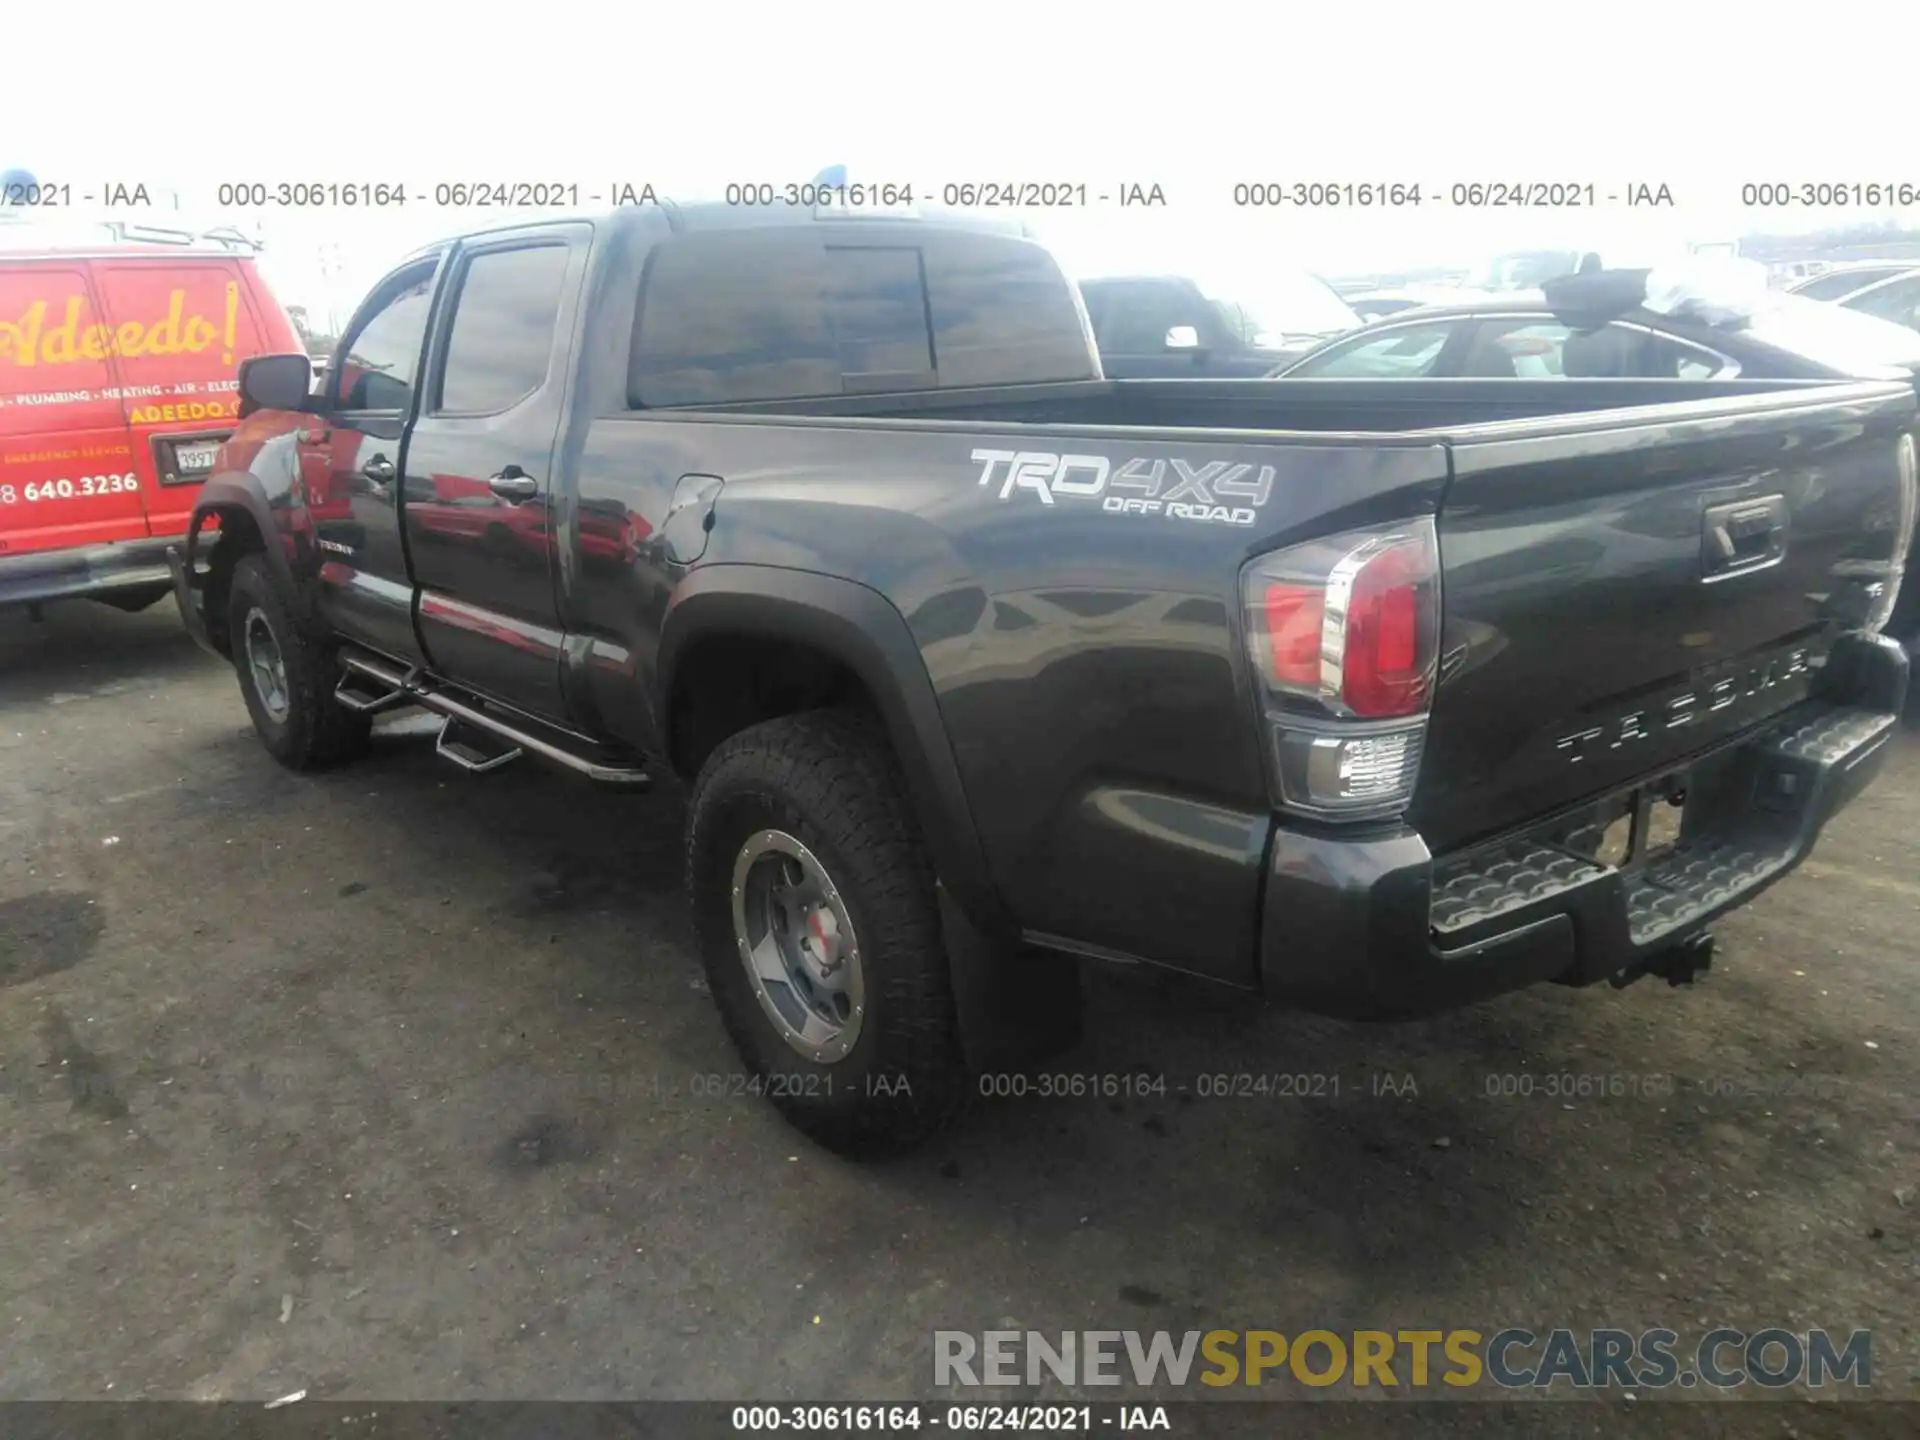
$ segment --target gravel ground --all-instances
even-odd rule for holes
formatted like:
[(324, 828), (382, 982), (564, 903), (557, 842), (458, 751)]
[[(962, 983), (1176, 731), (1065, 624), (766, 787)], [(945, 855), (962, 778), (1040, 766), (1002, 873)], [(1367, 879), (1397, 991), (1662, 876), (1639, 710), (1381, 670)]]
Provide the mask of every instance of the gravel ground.
[[(933, 1330), (1651, 1326), (1874, 1330), (1874, 1396), (1920, 1399), (1920, 1110), (1918, 734), (1797, 874), (1722, 924), (1716, 972), (1700, 987), (1532, 991), (1415, 1026), (1359, 1027), (1287, 1014), (1144, 974), (1094, 976), (1087, 1042), (1054, 1069), (1165, 1077), (1164, 1096), (982, 1102), (959, 1132), (908, 1160), (854, 1167), (814, 1149), (723, 1079), (736, 1068), (684, 937), (678, 796), (616, 797), (526, 764), (478, 781), (434, 760), (422, 718), (401, 719), (364, 764), (317, 779), (282, 772), (254, 741), (230, 671), (192, 648), (166, 605), (136, 617), (82, 605), (0, 617), (0, 1308), (11, 1321), (0, 1398), (677, 1398), (893, 1398), (929, 1392)], [(1319, 1076), (1314, 1095), (1203, 1096), (1220, 1072)], [(1853, 1434), (1898, 1412), (1855, 1409)]]

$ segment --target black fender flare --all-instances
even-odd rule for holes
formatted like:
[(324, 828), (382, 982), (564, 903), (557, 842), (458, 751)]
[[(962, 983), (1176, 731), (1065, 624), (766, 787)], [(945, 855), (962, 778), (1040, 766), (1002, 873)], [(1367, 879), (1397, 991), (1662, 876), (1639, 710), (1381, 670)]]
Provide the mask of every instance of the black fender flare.
[(236, 471), (213, 475), (204, 483), (191, 512), (183, 552), (189, 565), (196, 561), (202, 525), (207, 515), (215, 511), (238, 508), (250, 516), (261, 538), (270, 565), (291, 593), (297, 593), (291, 565), (281, 540), (281, 528), (276, 522), (261, 481), (250, 472)]
[(905, 779), (924, 842), (943, 887), (984, 934), (1012, 936), (1012, 924), (991, 876), (927, 667), (904, 617), (881, 593), (851, 580), (774, 566), (726, 563), (697, 568), (676, 588), (664, 617), (656, 666), (655, 714), (661, 717), (663, 744), (671, 744), (666, 728), (677, 666), (700, 639), (719, 634), (791, 641), (820, 649), (847, 666), (873, 695)]
[(299, 622), (319, 632), (313, 585), (301, 583), (294, 564), (297, 526), (288, 524), (295, 517), (284, 504), (277, 515), (262, 478), (250, 471), (230, 471), (214, 475), (205, 482), (191, 512), (182, 551), (187, 573), (192, 575), (201, 542), (201, 530), (205, 517), (214, 511), (238, 509), (250, 518), (260, 537), (267, 564), (286, 595)]

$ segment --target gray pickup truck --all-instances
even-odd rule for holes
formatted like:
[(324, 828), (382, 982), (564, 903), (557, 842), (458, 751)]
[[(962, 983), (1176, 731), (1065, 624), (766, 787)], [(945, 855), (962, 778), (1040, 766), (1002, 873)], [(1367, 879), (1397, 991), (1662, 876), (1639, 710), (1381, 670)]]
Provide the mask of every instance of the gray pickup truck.
[(795, 1125), (849, 1154), (907, 1145), (949, 1118), (989, 1071), (1075, 1039), (1082, 959), (1149, 963), (1341, 1016), (1411, 1017), (1530, 983), (1692, 979), (1706, 964), (1711, 920), (1785, 874), (1879, 766), (1907, 685), (1907, 655), (1883, 636), (1913, 527), (1915, 388), (1901, 372), (1831, 383), (1681, 380), (1411, 381), (1105, 380), (1076, 287), (1018, 227), (958, 220), (655, 205), (469, 235), (409, 256), (365, 300), (316, 388), (305, 356), (260, 357), (242, 370), (243, 414), (172, 560), (177, 598), (195, 636), (232, 662), (258, 734), (274, 758), (303, 770), (354, 756), (379, 711), (420, 706), (444, 718), (439, 753), (476, 774), (530, 756), (606, 785), (640, 788), (664, 771), (689, 783), (685, 881), (713, 997), (745, 1064)]

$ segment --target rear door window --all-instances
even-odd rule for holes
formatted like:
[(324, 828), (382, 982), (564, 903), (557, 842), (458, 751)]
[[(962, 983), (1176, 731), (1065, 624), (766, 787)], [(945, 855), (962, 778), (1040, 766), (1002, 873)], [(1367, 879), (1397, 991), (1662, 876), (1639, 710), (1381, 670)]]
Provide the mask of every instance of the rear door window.
[(506, 411), (541, 388), (549, 373), (569, 250), (563, 243), (478, 252), (467, 261), (456, 299), (436, 411), (447, 414), (490, 415)]
[(1460, 322), (1449, 320), (1405, 325), (1368, 333), (1311, 356), (1286, 372), (1289, 378), (1420, 378), (1431, 374), (1448, 340), (1454, 335)]

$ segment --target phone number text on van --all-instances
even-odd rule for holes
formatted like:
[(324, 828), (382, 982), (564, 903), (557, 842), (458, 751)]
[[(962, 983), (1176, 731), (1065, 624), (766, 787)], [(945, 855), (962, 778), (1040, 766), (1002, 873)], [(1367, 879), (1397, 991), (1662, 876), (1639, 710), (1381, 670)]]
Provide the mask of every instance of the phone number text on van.
[(0, 504), (28, 503), (120, 493), (137, 492), (140, 484), (136, 473), (83, 476), (77, 480), (65, 478), (28, 482), (23, 486), (0, 484)]

